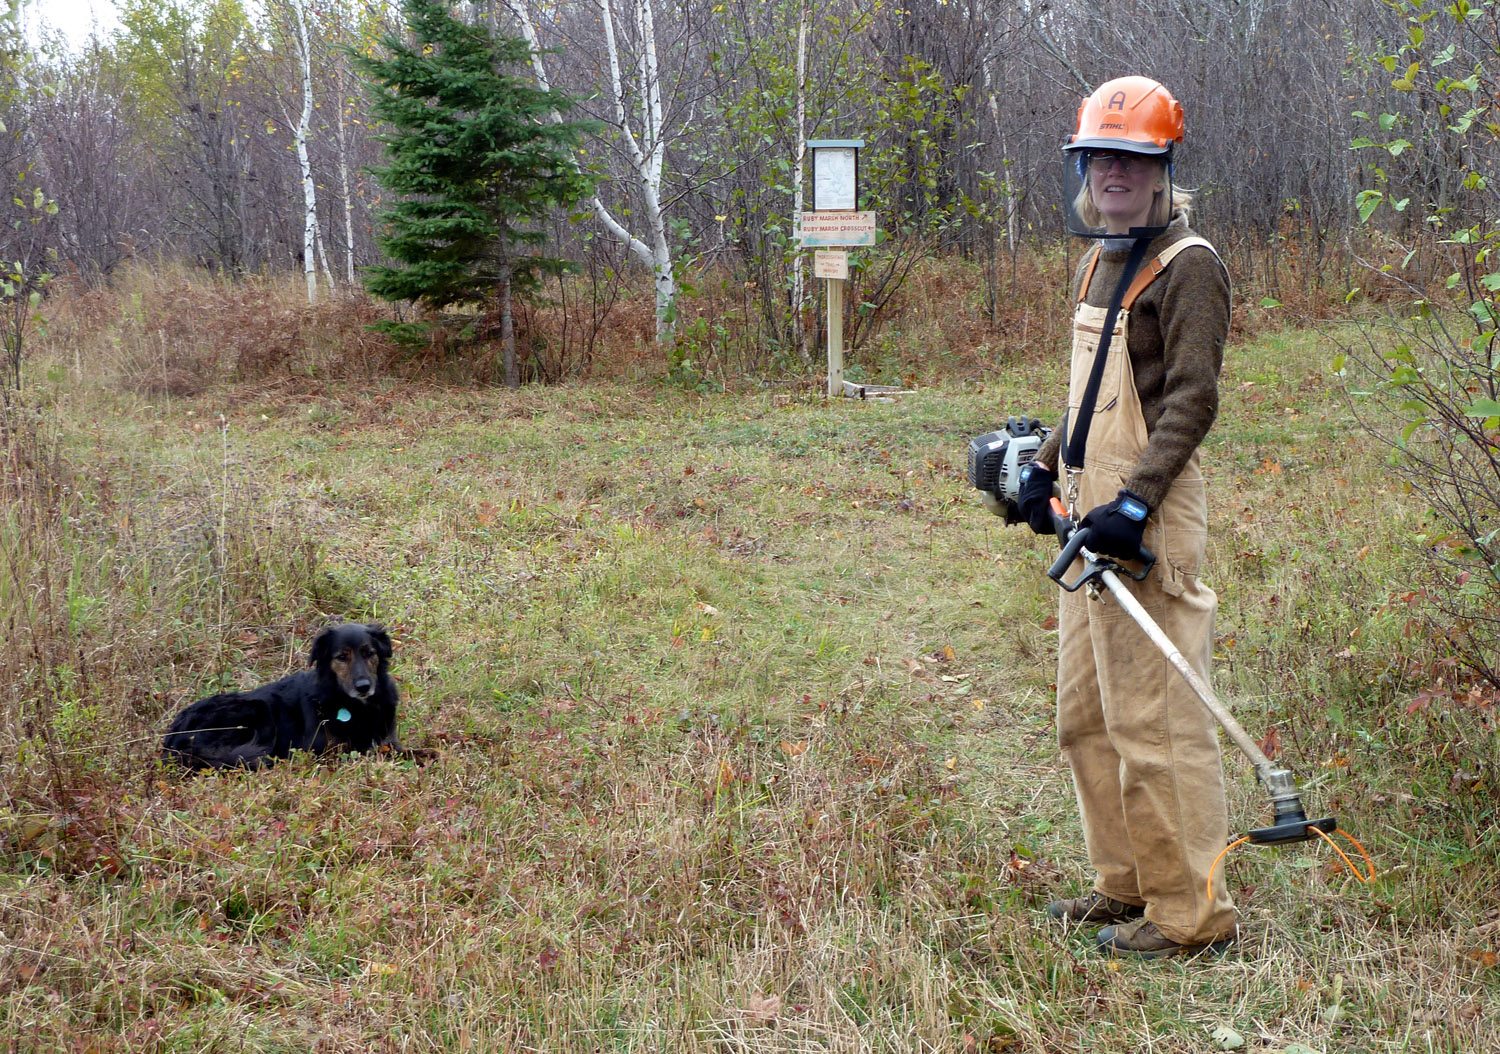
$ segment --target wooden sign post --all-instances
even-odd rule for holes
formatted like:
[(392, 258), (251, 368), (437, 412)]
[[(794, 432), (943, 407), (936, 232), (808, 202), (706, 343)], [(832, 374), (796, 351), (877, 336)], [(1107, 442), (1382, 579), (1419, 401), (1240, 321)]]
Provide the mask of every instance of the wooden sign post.
[[(813, 190), (812, 211), (802, 213), (799, 219), (799, 238), (804, 248), (860, 246), (874, 246), (877, 233), (875, 213), (858, 211), (858, 154), (864, 144), (862, 140), (809, 140), (805, 145), (812, 154)], [(848, 253), (841, 248), (837, 251), (817, 251), (814, 255), (814, 276), (826, 281), (828, 342), (827, 394), (831, 397), (844, 394), (843, 365), (843, 314), (844, 288), (848, 275)]]

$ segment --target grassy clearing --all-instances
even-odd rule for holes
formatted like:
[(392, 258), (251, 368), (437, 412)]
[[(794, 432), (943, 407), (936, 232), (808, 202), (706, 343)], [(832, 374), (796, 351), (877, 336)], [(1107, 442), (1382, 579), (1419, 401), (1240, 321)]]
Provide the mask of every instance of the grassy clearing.
[[(1229, 875), (1247, 921), (1241, 947), (1218, 963), (1106, 963), (1082, 934), (1049, 929), (1037, 907), (1086, 880), (1068, 779), (1051, 728), (1054, 628), (1048, 546), (981, 513), (962, 477), (963, 443), (1009, 413), (1057, 405), (1061, 370), (1016, 362), (977, 381), (936, 383), (894, 403), (826, 404), (801, 389), (722, 395), (586, 384), (508, 393), (395, 382), (246, 384), (190, 396), (63, 377), (27, 394), (30, 411), (7, 418), (0, 542), (0, 770), (0, 1039), (12, 1050), (1200, 1051), (1228, 1024), (1256, 1051), (1469, 1051), (1495, 1048), (1500, 925), (1492, 713), (1405, 709), (1443, 655), (1408, 628), (1418, 510), (1328, 389), (1325, 349), (1309, 334), (1266, 334), (1231, 351), (1221, 424), (1209, 442), (1213, 583), (1221, 598), (1216, 681), (1246, 722), (1300, 772), (1309, 802), (1366, 841), (1382, 874), (1359, 887), (1319, 848), (1237, 853)], [(155, 735), (175, 708), (220, 685), (250, 685), (292, 669), (326, 616), (385, 620), (397, 636), (404, 741), (440, 749), (435, 764), (300, 759), (261, 774), (189, 779), (155, 765)], [(1229, 757), (1236, 826), (1256, 826), (1265, 815), (1248, 767)]]

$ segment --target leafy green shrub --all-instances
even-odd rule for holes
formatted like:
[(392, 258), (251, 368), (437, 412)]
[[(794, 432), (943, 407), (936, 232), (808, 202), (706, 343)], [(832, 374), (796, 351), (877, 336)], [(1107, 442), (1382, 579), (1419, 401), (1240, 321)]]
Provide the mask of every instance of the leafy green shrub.
[[(1500, 31), (1483, 9), (1461, 0), (1441, 10), (1414, 0), (1396, 0), (1389, 6), (1405, 20), (1406, 42), (1389, 54), (1364, 57), (1395, 75), (1379, 113), (1356, 112), (1370, 132), (1353, 141), (1370, 184), (1355, 200), (1359, 219), (1389, 242), (1391, 263), (1369, 263), (1373, 284), (1399, 292), (1381, 315), (1356, 324), (1357, 339), (1343, 339), (1334, 367), (1344, 376), (1363, 426), (1389, 444), (1404, 478), (1430, 505), (1431, 518), (1414, 539), (1429, 553), (1434, 577), (1426, 594), (1440, 630), (1468, 670), (1500, 689), (1500, 371), (1496, 338), (1500, 323), (1500, 262), (1493, 258), (1500, 241), (1500, 128), (1488, 115), (1486, 103), (1500, 90), (1500, 71), (1480, 63), (1458, 70), (1455, 53), (1500, 55)], [(1440, 176), (1413, 169), (1407, 161), (1413, 151), (1448, 161)]]

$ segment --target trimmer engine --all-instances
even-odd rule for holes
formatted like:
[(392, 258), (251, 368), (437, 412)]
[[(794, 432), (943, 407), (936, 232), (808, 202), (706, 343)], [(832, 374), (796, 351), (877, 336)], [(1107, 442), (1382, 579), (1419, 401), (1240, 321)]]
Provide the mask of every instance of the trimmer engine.
[(972, 486), (979, 490), (989, 511), (1005, 517), (1007, 525), (1020, 522), (1017, 504), (1020, 469), (1034, 459), (1038, 450), (1051, 431), (1036, 418), (1008, 417), (1006, 428), (973, 438), (969, 443), (967, 455), (968, 478)]

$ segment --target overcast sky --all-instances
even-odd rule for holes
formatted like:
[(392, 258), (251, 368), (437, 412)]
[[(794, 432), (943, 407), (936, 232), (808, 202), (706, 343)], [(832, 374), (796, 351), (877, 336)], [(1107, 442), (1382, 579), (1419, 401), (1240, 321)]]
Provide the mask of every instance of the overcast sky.
[(106, 33), (119, 27), (113, 0), (35, 0), (25, 8), (29, 29), (34, 33), (39, 23), (60, 32), (76, 47), (87, 40), (91, 29), (96, 23), (102, 32)]

